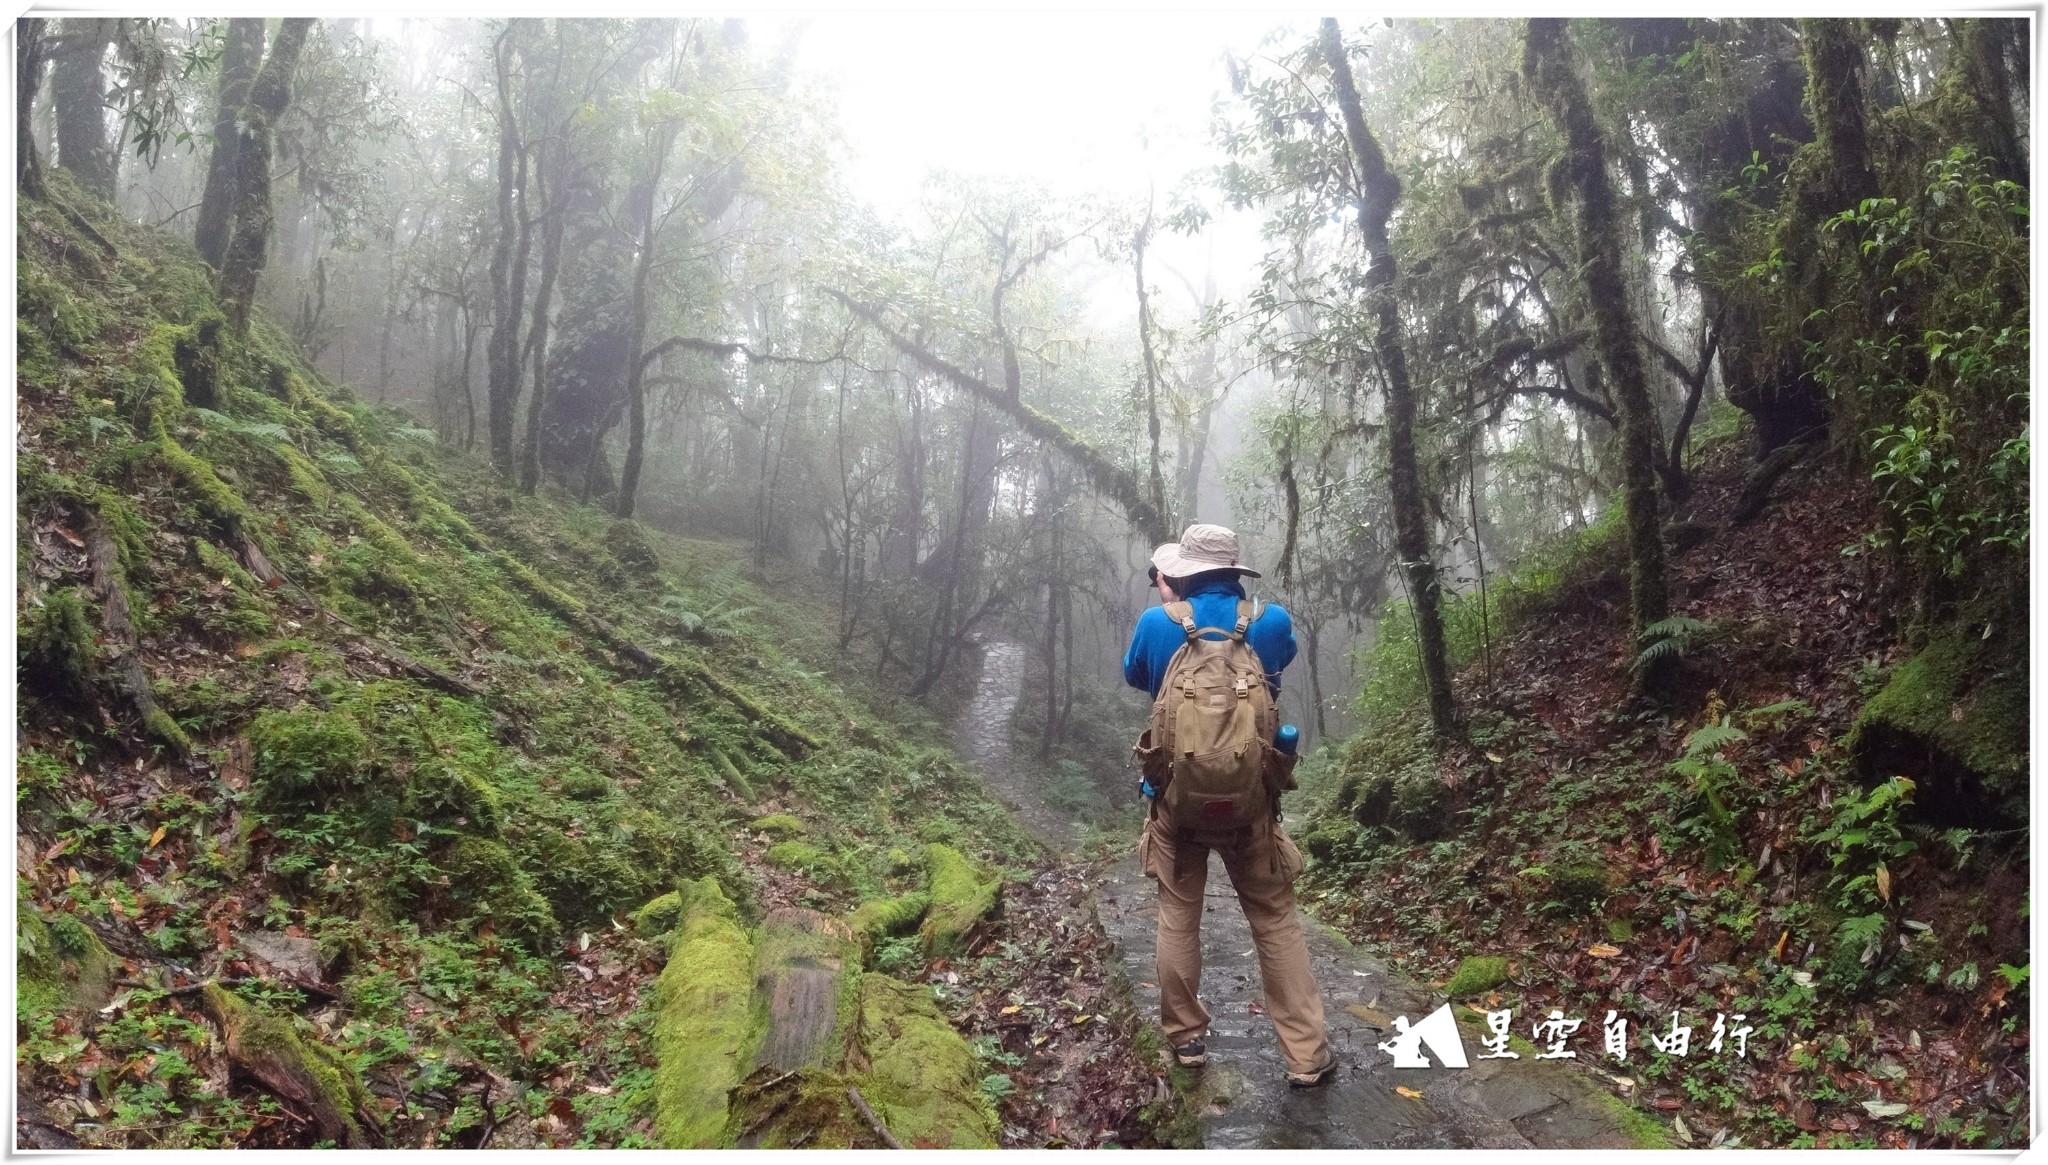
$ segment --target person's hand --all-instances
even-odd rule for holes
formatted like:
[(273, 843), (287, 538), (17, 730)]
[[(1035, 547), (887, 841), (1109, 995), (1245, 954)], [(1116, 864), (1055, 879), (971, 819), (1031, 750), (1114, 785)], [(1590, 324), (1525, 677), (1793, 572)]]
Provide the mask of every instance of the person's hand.
[(1164, 575), (1155, 575), (1154, 581), (1162, 602), (1167, 603), (1177, 601), (1178, 597), (1168, 584)]

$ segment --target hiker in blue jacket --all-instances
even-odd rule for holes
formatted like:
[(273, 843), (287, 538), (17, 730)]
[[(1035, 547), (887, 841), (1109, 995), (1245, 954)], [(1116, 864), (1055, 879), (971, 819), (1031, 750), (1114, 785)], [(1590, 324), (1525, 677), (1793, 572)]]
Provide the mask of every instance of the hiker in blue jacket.
[[(1279, 826), (1277, 808), (1266, 828), (1247, 828), (1228, 838), (1173, 828), (1160, 815), (1154, 799), (1139, 850), (1141, 868), (1159, 883), (1155, 956), (1161, 996), (1161, 1023), (1178, 1064), (1193, 1068), (1206, 1063), (1205, 1037), (1211, 1017), (1198, 996), (1201, 961), (1200, 930), (1211, 851), (1220, 855), (1258, 951), (1266, 1014), (1275, 1027), (1288, 1083), (1306, 1088), (1328, 1082), (1339, 1063), (1328, 1042), (1323, 1005), (1298, 918), (1292, 884), (1304, 866), (1298, 849)], [(1186, 599), (1197, 627), (1232, 629), (1239, 619), (1238, 603), (1247, 597), (1240, 579), (1260, 574), (1239, 563), (1236, 534), (1220, 525), (1189, 525), (1179, 542), (1158, 546), (1152, 558), (1152, 579), (1164, 604)], [(1127, 683), (1156, 696), (1172, 659), (1187, 641), (1187, 633), (1160, 605), (1142, 612), (1123, 664)], [(1297, 647), (1287, 611), (1267, 603), (1246, 628), (1245, 642), (1254, 652), (1277, 701), (1281, 671), (1295, 658)]]

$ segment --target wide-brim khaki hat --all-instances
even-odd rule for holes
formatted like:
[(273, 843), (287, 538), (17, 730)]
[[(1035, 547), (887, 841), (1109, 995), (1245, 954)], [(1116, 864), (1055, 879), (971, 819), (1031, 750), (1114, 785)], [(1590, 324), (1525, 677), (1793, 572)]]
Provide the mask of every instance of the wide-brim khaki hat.
[(1163, 544), (1156, 549), (1151, 558), (1152, 565), (1163, 575), (1175, 578), (1184, 578), (1213, 571), (1230, 570), (1249, 577), (1261, 577), (1261, 573), (1238, 563), (1238, 539), (1232, 530), (1212, 524), (1193, 524), (1186, 528), (1179, 542)]

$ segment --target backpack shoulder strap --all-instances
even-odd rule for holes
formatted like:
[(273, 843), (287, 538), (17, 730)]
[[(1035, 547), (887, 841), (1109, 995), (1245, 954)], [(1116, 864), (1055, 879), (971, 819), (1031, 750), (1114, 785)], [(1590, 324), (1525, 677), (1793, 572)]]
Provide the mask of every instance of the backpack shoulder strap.
[(1185, 600), (1178, 600), (1163, 605), (1163, 609), (1168, 617), (1181, 627), (1190, 642), (1198, 638), (1199, 630), (1195, 622), (1191, 603)]
[(1231, 635), (1232, 640), (1241, 644), (1245, 642), (1249, 627), (1262, 613), (1263, 604), (1247, 599), (1240, 599), (1237, 603), (1237, 619)]

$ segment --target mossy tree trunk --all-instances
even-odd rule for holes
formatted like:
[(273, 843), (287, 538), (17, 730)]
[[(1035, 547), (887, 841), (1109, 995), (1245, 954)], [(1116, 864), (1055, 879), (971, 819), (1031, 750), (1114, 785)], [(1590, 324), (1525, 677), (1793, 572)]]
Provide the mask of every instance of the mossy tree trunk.
[(1440, 607), (1441, 587), (1430, 550), (1427, 520), (1414, 442), (1415, 398), (1403, 349), (1398, 308), (1392, 291), (1399, 271), (1388, 237), (1388, 224), (1401, 192), (1401, 181), (1388, 168), (1383, 153), (1367, 125), (1336, 20), (1326, 17), (1321, 24), (1321, 47), (1332, 76), (1358, 178), (1359, 224), (1369, 259), (1364, 283), (1375, 315), (1374, 350), (1383, 371), (1390, 464), (1390, 488), (1397, 545), (1418, 627), (1418, 648), (1434, 733), (1443, 738), (1454, 736), (1458, 729)]
[(193, 241), (202, 259), (217, 269), (222, 265), (228, 242), (238, 177), (237, 163), (239, 139), (236, 127), (264, 50), (264, 21), (260, 18), (235, 18), (228, 21), (227, 38), (221, 63), (214, 130), (215, 144), (211, 154)]
[(236, 190), (232, 230), (216, 285), (231, 326), (238, 335), (246, 335), (257, 280), (264, 266), (273, 220), (270, 180), (273, 128), (290, 101), (293, 77), (313, 18), (286, 18), (254, 80), (237, 129)]
[(1863, 92), (1860, 75), (1865, 64), (1863, 50), (1854, 33), (1854, 23), (1846, 19), (1805, 19), (1800, 22), (1808, 71), (1807, 100), (1812, 113), (1817, 139), (1828, 159), (1828, 180), (1817, 184), (1814, 194), (1825, 199), (1829, 210), (1844, 209), (1878, 193), (1876, 174), (1872, 167)]
[[(1538, 98), (1547, 106), (1565, 140), (1563, 179), (1575, 202), (1574, 230), (1584, 292), (1595, 323), (1595, 346), (1618, 408), (1629, 555), (1631, 634), (1636, 635), (1667, 616), (1668, 600), (1656, 467), (1661, 429), (1652, 399), (1622, 270), (1620, 229), (1603, 136), (1576, 68), (1561, 18), (1536, 18), (1528, 21), (1523, 70)], [(1656, 692), (1665, 677), (1655, 664), (1637, 673), (1642, 690)]]
[(17, 68), (17, 161), (19, 190), (26, 196), (40, 198), (45, 194), (41, 165), (31, 127), (31, 114), (48, 55), (47, 20), (39, 18), (23, 18), (17, 22), (16, 64)]
[(117, 18), (67, 18), (62, 24), (60, 37), (52, 53), (52, 86), (57, 126), (57, 163), (72, 172), (82, 188), (102, 199), (113, 199), (118, 155), (108, 133), (104, 59), (117, 31)]
[(2014, 82), (2024, 94), (2027, 83), (2023, 70), (2016, 77), (2007, 64), (2007, 44), (2018, 46), (2017, 60), (2026, 62), (2024, 19), (2009, 18), (1966, 18), (1949, 22), (1967, 89), (1981, 115), (1975, 130), (1984, 142), (1998, 176), (2025, 186), (2030, 179), (2024, 132), (2013, 99)]

